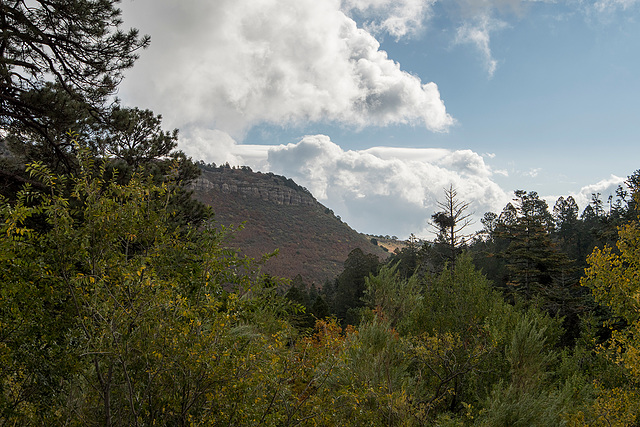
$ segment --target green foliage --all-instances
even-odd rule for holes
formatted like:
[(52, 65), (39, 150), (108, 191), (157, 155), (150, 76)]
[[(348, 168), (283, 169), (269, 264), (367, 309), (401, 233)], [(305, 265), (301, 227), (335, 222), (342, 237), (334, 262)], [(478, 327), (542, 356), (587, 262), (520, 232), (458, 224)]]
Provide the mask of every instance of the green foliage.
[(415, 360), (414, 370), (420, 374), (430, 386), (423, 389), (428, 391), (424, 399), (428, 404), (426, 412), (461, 411), (468, 405), (478, 407), (479, 403), (488, 392), (491, 384), (501, 378), (505, 363), (504, 358), (501, 354), (510, 327), (514, 320), (515, 314), (498, 293), (493, 291), (484, 277), (474, 269), (468, 256), (464, 255), (458, 259), (455, 270), (446, 269), (432, 282), (426, 282), (421, 300), (402, 329), (414, 336)]
[[(375, 258), (360, 251), (353, 251), (338, 282), (345, 307), (357, 308), (360, 321), (343, 330), (335, 318), (327, 318), (328, 308), (321, 295), (315, 294), (297, 277), (284, 297), (279, 279), (260, 273), (260, 264), (242, 257), (226, 246), (227, 231), (207, 225), (198, 229), (176, 220), (171, 200), (178, 188), (171, 172), (161, 180), (140, 171), (121, 181), (117, 170), (91, 156), (88, 149), (78, 146), (78, 174), (56, 174), (42, 162), (29, 164), (29, 174), (42, 188), (36, 192), (27, 184), (11, 203), (3, 201), (0, 241), (0, 394), (0, 419), (10, 424), (134, 425), (139, 424), (186, 425), (547, 425), (578, 424), (589, 417), (632, 420), (637, 403), (634, 376), (634, 309), (626, 294), (613, 294), (603, 284), (599, 300), (612, 302), (618, 315), (627, 316), (628, 328), (615, 333), (600, 353), (611, 355), (624, 346), (610, 362), (591, 353), (589, 336), (580, 341), (580, 348), (559, 350), (557, 344), (563, 332), (559, 320), (534, 307), (510, 306), (473, 265), (468, 253), (436, 275), (418, 273), (406, 278), (397, 265), (380, 267)], [(620, 251), (633, 247), (636, 231), (629, 227)], [(607, 270), (626, 274), (630, 260)], [(610, 283), (614, 279), (596, 275), (597, 283)], [(320, 319), (312, 327), (310, 313)]]
[(363, 298), (367, 305), (381, 311), (390, 324), (397, 327), (417, 306), (422, 298), (421, 292), (422, 288), (417, 275), (413, 275), (408, 279), (403, 279), (397, 271), (398, 265), (392, 267), (388, 265), (383, 266), (376, 276), (372, 275), (364, 279), (366, 287)]
[(510, 377), (508, 381), (501, 381), (494, 387), (485, 410), (481, 417), (480, 425), (493, 426), (543, 426), (563, 424), (562, 415), (570, 408), (569, 401), (571, 386), (556, 385), (550, 382), (550, 368), (559, 356), (547, 340), (547, 326), (553, 323), (549, 318), (530, 310), (518, 320), (506, 349), (506, 356), (510, 366)]
[(124, 70), (131, 67), (137, 58), (137, 51), (149, 45), (149, 37), (140, 37), (137, 30), (122, 31), (120, 13), (115, 0), (99, 0), (54, 2), (37, 0), (28, 5), (24, 2), (12, 2), (4, 4), (2, 13), (3, 45), (0, 61), (0, 89), (3, 94), (0, 104), (0, 125), (10, 140), (21, 145), (29, 161), (46, 159), (55, 170), (69, 172), (73, 166), (73, 144), (64, 134), (69, 128), (79, 132), (87, 139), (96, 132), (96, 127), (109, 112), (109, 99), (122, 79)]
[[(82, 424), (130, 425), (138, 423), (184, 424), (194, 419), (211, 420), (266, 416), (269, 405), (255, 405), (255, 399), (262, 399), (274, 389), (260, 377), (260, 372), (278, 372), (278, 364), (271, 360), (285, 350), (288, 327), (279, 319), (287, 313), (289, 304), (276, 295), (272, 282), (259, 279), (257, 266), (222, 245), (226, 234), (212, 228), (197, 230), (174, 227), (169, 203), (172, 184), (155, 185), (150, 177), (135, 175), (124, 185), (108, 178), (104, 163), (98, 167), (86, 149), (79, 147), (80, 175), (68, 177), (54, 174), (40, 162), (29, 165), (30, 174), (49, 189), (47, 194), (33, 192), (27, 185), (14, 204), (3, 203), (0, 272), (3, 285), (0, 307), (2, 333), (0, 337), (0, 417), (11, 424), (55, 424), (67, 419)], [(237, 404), (230, 396), (251, 400), (256, 410), (245, 413), (233, 409)], [(38, 231), (27, 224), (44, 222)]]
[(511, 310), (504, 302), (501, 296), (493, 290), (484, 276), (474, 268), (469, 255), (463, 255), (454, 270), (447, 268), (435, 279), (426, 281), (420, 304), (413, 313), (412, 326), (415, 330), (424, 330), (430, 332), (439, 332), (450, 331), (461, 332), (473, 325), (482, 325), (487, 317), (498, 319), (505, 315)]
[[(573, 392), (577, 384), (585, 384), (574, 365), (561, 373), (554, 373), (553, 367), (562, 357), (555, 346), (563, 332), (559, 321), (532, 307), (523, 312), (521, 308), (509, 306), (472, 265), (470, 255), (460, 256), (454, 269), (446, 269), (436, 278), (414, 276), (407, 280), (402, 278), (394, 267), (383, 267), (378, 274), (368, 279), (365, 299), (374, 310), (363, 321), (357, 332), (370, 331), (370, 325), (376, 325), (378, 350), (391, 348), (381, 337), (391, 340), (397, 334), (396, 350), (385, 357), (400, 354), (402, 361), (396, 364), (403, 368), (387, 378), (400, 385), (407, 400), (394, 400), (393, 412), (408, 425), (466, 425), (472, 423), (484, 425), (561, 425), (570, 408), (582, 399)], [(376, 351), (370, 350), (369, 354), (381, 373), (385, 362), (372, 358)], [(358, 365), (360, 370), (370, 369), (363, 358)], [(396, 327), (382, 334), (381, 325)]]
[(364, 294), (366, 277), (377, 271), (380, 265), (378, 258), (372, 254), (365, 254), (361, 249), (357, 248), (350, 252), (344, 263), (344, 270), (338, 277), (335, 282), (335, 289), (330, 297), (333, 304), (333, 312), (346, 324), (356, 325), (359, 320), (358, 309), (364, 305), (362, 298)]
[[(604, 324), (611, 330), (611, 337), (597, 349), (604, 357), (624, 369), (624, 381), (607, 387), (599, 387), (600, 393), (591, 410), (600, 419), (612, 425), (630, 424), (636, 420), (640, 411), (640, 399), (637, 394), (640, 383), (640, 327), (639, 305), (640, 285), (638, 279), (640, 268), (640, 229), (637, 215), (635, 220), (619, 228), (618, 234), (617, 251), (606, 245), (602, 250), (597, 247), (588, 259), (589, 265), (581, 282), (583, 286), (589, 287), (598, 303), (609, 308), (614, 317)], [(637, 205), (640, 195), (636, 191), (633, 196)]]

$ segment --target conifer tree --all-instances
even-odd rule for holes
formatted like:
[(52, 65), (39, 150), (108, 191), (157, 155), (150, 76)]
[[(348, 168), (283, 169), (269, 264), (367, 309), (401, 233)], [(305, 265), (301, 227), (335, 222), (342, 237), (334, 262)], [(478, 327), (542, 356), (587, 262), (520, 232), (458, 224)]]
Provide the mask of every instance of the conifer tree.
[(35, 0), (31, 2), (17, 1), (3, 1), (0, 17), (0, 29), (2, 36), (0, 47), (0, 111), (0, 127), (17, 135), (21, 132), (29, 132), (45, 140), (59, 156), (64, 154), (65, 147), (51, 136), (52, 122), (48, 120), (51, 107), (71, 107), (75, 110), (96, 117), (104, 113), (107, 97), (112, 94), (123, 77), (123, 71), (132, 66), (137, 58), (137, 52), (149, 44), (149, 36), (140, 37), (138, 31), (133, 29), (126, 32), (121, 29), (120, 11), (116, 6), (117, 0), (89, 0), (53, 1)]
[(546, 202), (540, 199), (536, 192), (526, 192), (522, 190), (516, 190), (513, 204), (509, 204), (503, 213), (503, 218), (498, 229), (498, 235), (509, 242), (508, 246), (502, 255), (506, 260), (508, 272), (508, 280), (507, 284), (512, 286), (512, 290), (525, 300), (540, 299), (546, 309), (555, 314), (563, 311), (567, 305), (570, 298), (569, 289), (573, 284), (571, 280), (569, 259), (557, 249), (551, 238), (554, 223)]

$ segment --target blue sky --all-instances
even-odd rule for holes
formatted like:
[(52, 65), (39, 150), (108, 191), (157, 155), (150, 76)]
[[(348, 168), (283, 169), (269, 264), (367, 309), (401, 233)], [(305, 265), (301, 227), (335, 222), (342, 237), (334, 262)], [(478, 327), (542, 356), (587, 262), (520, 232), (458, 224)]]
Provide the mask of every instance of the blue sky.
[(607, 194), (640, 165), (640, 2), (633, 0), (546, 2), (542, 1), (476, 0), (218, 0), (212, 4), (203, 0), (125, 0), (122, 4), (126, 26), (133, 26), (152, 36), (152, 44), (128, 74), (118, 95), (125, 103), (151, 109), (164, 116), (167, 126), (180, 128), (180, 148), (195, 158), (217, 163), (246, 164), (255, 169), (283, 174), (304, 185), (355, 229), (366, 233), (430, 237), (428, 220), (445, 188), (452, 184), (480, 217), (487, 210), (499, 212), (516, 188), (535, 191), (552, 202), (559, 196), (573, 195), (583, 208), (592, 192)]

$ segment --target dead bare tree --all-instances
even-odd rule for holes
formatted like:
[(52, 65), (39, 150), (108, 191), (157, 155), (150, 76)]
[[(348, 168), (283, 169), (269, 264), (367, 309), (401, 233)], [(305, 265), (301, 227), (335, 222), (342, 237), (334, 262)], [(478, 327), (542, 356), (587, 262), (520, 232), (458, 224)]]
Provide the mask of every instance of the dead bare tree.
[(460, 201), (457, 196), (457, 191), (451, 184), (448, 189), (444, 188), (444, 201), (438, 201), (437, 204), (440, 210), (432, 215), (433, 226), (437, 232), (436, 243), (446, 245), (451, 268), (455, 266), (456, 257), (461, 247), (465, 246), (473, 235), (463, 233), (474, 222), (470, 219), (473, 212), (468, 212), (469, 202)]

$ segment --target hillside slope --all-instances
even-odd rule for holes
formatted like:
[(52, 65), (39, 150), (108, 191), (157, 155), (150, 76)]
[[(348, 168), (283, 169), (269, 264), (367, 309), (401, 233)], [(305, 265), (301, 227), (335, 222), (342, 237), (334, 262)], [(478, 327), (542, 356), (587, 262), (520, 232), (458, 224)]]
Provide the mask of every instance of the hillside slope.
[(244, 224), (244, 228), (235, 235), (232, 245), (240, 249), (242, 253), (255, 258), (278, 249), (278, 256), (269, 260), (264, 270), (273, 275), (292, 278), (300, 273), (305, 283), (321, 285), (327, 280), (331, 280), (342, 271), (343, 263), (351, 250), (358, 248), (384, 259), (388, 254), (382, 248), (371, 243), (370, 239), (352, 229), (335, 216), (333, 212), (319, 203), (308, 191), (290, 179), (269, 173), (252, 172), (249, 168), (235, 169), (221, 167), (217, 168), (203, 168), (201, 177), (192, 184), (195, 198), (212, 207), (215, 213), (216, 222), (226, 226)]

